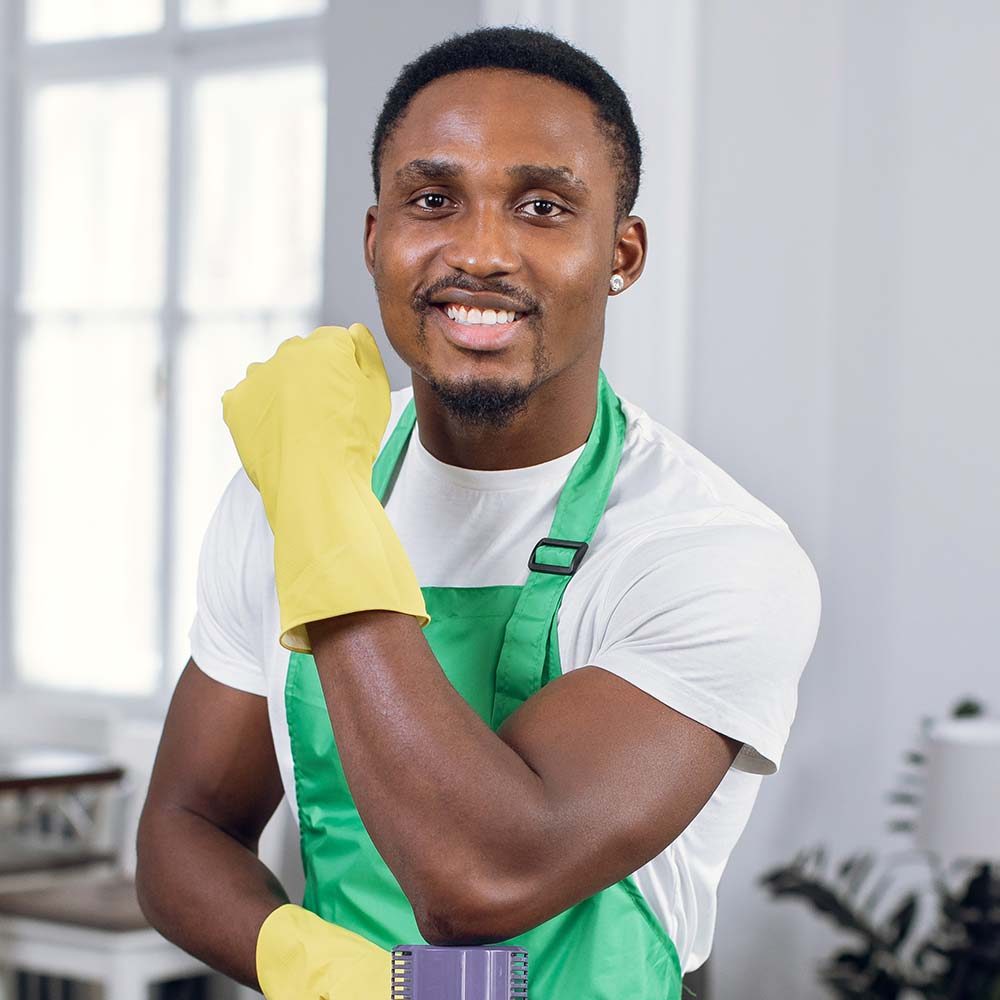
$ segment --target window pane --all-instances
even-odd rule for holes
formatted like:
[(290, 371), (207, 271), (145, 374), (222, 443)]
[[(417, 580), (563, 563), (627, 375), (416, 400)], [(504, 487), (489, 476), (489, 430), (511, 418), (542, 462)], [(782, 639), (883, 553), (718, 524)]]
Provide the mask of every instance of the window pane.
[(195, 611), (197, 562), (204, 531), (224, 489), (240, 465), (240, 460), (222, 416), (221, 395), (244, 377), (249, 363), (268, 360), (282, 340), (292, 336), (306, 336), (314, 326), (309, 316), (284, 315), (271, 322), (258, 321), (194, 323), (182, 337), (178, 357), (177, 450), (175, 484), (176, 524), (173, 571), (174, 589), (169, 667), (177, 676), (190, 654), (188, 635)]
[(325, 0), (183, 0), (183, 17), (188, 26), (199, 27), (216, 26), (318, 13), (325, 7)]
[(141, 695), (154, 690), (159, 664), (157, 622), (159, 420), (154, 381), (158, 338), (152, 322), (127, 323), (93, 320), (81, 324), (41, 322), (21, 341), (18, 420), (15, 432), (14, 521), (14, 642), (16, 671), (27, 682), (93, 691)]
[(322, 70), (316, 65), (217, 75), (202, 78), (194, 88), (192, 190), (186, 217), (188, 221), (182, 300), (187, 309), (201, 314), (238, 309), (313, 309), (319, 295), (320, 252), (323, 216), (324, 138), (324, 87)]
[(161, 27), (163, 19), (163, 0), (28, 0), (27, 9), (28, 36), (30, 40), (46, 42), (70, 40), (153, 31)]
[(165, 91), (159, 80), (132, 80), (121, 82), (96, 82), (50, 85), (37, 90), (28, 105), (28, 133), (24, 177), (26, 199), (24, 305), (28, 311), (58, 308), (82, 309), (156, 306), (162, 298), (165, 177)]

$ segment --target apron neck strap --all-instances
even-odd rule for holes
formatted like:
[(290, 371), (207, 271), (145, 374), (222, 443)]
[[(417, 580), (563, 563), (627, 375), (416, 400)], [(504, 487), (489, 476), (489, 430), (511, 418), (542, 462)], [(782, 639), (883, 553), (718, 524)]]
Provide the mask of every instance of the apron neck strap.
[(498, 668), (491, 725), (495, 731), (510, 714), (542, 687), (549, 644), (553, 644), (552, 657), (558, 656), (557, 613), (565, 589), (584, 556), (605, 509), (621, 458), (627, 421), (619, 398), (608, 383), (603, 370), (599, 370), (596, 416), (586, 446), (574, 465), (561, 492), (548, 536), (537, 542), (529, 560), (529, 573), (507, 627)]
[[(621, 401), (610, 385), (602, 368), (598, 372), (596, 415), (588, 440), (563, 486), (548, 535), (535, 544), (528, 561), (529, 574), (508, 624), (498, 667), (492, 722), (495, 730), (513, 710), (540, 688), (546, 659), (546, 646), (565, 587), (581, 562), (603, 513), (622, 455), (626, 423)], [(373, 465), (372, 489), (383, 505), (396, 477), (415, 422), (415, 404), (411, 398)]]
[(408, 402), (389, 437), (378, 455), (373, 467), (372, 478), (372, 490), (383, 506), (398, 473), (402, 456), (406, 449), (415, 424), (415, 401), (411, 398)]

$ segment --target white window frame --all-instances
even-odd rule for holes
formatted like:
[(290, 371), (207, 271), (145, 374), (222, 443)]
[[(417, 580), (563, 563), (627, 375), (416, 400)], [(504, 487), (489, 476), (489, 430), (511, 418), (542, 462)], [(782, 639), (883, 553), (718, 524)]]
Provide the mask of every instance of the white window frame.
[[(168, 75), (170, 174), (168, 209), (167, 303), (162, 316), (169, 369), (180, 319), (177, 306), (177, 226), (182, 170), (176, 138), (187, 125), (189, 85), (197, 73), (232, 66), (313, 59), (326, 69), (326, 147), (320, 317), (327, 323), (377, 316), (377, 303), (360, 261), (361, 199), (371, 194), (367, 164), (359, 153), (368, 140), (382, 94), (404, 63), (441, 38), (441, 23), (453, 31), (468, 30), (480, 23), (533, 23), (553, 29), (593, 51), (620, 80), (645, 124), (646, 175), (636, 211), (651, 223), (653, 240), (669, 234), (666, 253), (652, 254), (642, 281), (608, 318), (606, 367), (620, 391), (684, 437), (690, 417), (689, 379), (695, 219), (698, 196), (696, 170), (700, 13), (696, 0), (675, 0), (653, 7), (627, 1), (624, 16), (609, 23), (602, 10), (561, 0), (436, 0), (437, 19), (427, 19), (423, 5), (403, 5), (393, 9), (393, 32), (384, 32), (384, 4), (345, 5), (329, 0), (322, 15), (227, 28), (185, 31), (178, 26), (179, 0), (166, 0), (164, 29), (146, 36), (45, 45), (31, 78), (111, 76), (161, 67)], [(19, 186), (22, 154), (21, 100), (28, 59), (23, 40), (24, 0), (0, 0), (0, 699), (28, 690), (14, 687), (11, 638), (11, 557), (15, 331), (21, 327), (13, 296), (19, 285), (21, 230)], [(163, 664), (160, 688), (153, 698), (66, 694), (75, 709), (90, 700), (99, 707), (162, 714), (168, 704), (178, 664)], [(632, 364), (634, 338), (614, 336), (614, 330), (649, 331), (642, 355), (656, 360), (639, 370)], [(410, 381), (406, 370), (388, 349), (382, 353), (393, 385)], [(169, 568), (162, 574), (161, 629), (166, 646)], [(167, 496), (161, 552), (168, 553), (174, 515)], [(615, 342), (632, 343), (630, 357), (615, 357)], [(34, 688), (50, 702), (64, 696), (57, 689)], [(667, 300), (669, 339), (654, 333), (664, 325), (663, 302)], [(632, 63), (619, 67), (615, 52), (632, 54)], [(172, 393), (164, 415), (169, 428), (174, 418)], [(174, 456), (164, 454), (162, 475), (168, 476)], [(669, 43), (668, 58), (663, 58), (663, 39)], [(363, 41), (378, 36), (378, 46)]]
[[(164, 0), (164, 24), (155, 32), (91, 40), (29, 44), (25, 37), (26, 0), (5, 0), (0, 5), (0, 697), (27, 703), (44, 700), (49, 707), (63, 703), (85, 713), (107, 711), (161, 717), (169, 702), (181, 664), (167, 663), (170, 641), (175, 507), (172, 489), (177, 440), (175, 364), (179, 334), (186, 319), (179, 302), (182, 207), (187, 193), (184, 187), (192, 83), (204, 74), (231, 69), (317, 63), (326, 70), (326, 149), (331, 135), (331, 50), (327, 43), (331, 14), (329, 8), (315, 15), (215, 28), (185, 29), (180, 22), (180, 0)], [(157, 608), (161, 661), (156, 690), (149, 696), (114, 695), (103, 692), (64, 691), (47, 685), (30, 684), (15, 675), (13, 648), (13, 473), (16, 458), (14, 425), (18, 404), (14, 373), (27, 317), (17, 300), (23, 263), (21, 175), (25, 158), (23, 111), (29, 88), (55, 80), (110, 80), (151, 74), (163, 79), (167, 90), (167, 170), (164, 296), (158, 316), (162, 350), (161, 379), (165, 390), (161, 413), (160, 486), (162, 505), (158, 545), (159, 587)], [(327, 264), (332, 227), (324, 221), (321, 257), (321, 296), (311, 320), (327, 314), (326, 304), (331, 301)], [(324, 214), (330, 218), (330, 181), (324, 181)]]

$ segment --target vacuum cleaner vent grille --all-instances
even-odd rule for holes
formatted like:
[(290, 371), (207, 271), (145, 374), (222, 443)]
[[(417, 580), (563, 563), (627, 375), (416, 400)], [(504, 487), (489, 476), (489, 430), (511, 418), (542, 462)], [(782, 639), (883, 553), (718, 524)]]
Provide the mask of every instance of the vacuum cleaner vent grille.
[(392, 950), (391, 965), (392, 976), (391, 1000), (528, 1000), (528, 955), (525, 950), (514, 947), (443, 947), (427, 945), (400, 945)]

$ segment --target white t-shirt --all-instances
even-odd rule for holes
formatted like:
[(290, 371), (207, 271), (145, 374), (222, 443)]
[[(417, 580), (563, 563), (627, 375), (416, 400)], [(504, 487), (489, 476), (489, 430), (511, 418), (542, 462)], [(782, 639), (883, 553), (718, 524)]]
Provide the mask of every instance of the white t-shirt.
[[(565, 589), (557, 617), (561, 671), (594, 664), (620, 676), (676, 710), (745, 745), (705, 807), (667, 849), (634, 874), (639, 888), (675, 943), (684, 972), (699, 967), (709, 955), (715, 926), (717, 886), (729, 857), (746, 824), (763, 776), (777, 771), (797, 706), (797, 684), (817, 637), (821, 601), (816, 571), (784, 521), (703, 455), (636, 405), (623, 400), (627, 429), (621, 462), (605, 509), (584, 559)], [(424, 448), (415, 427), (385, 508), (409, 557), (421, 586), (466, 587), (525, 584), (532, 545), (549, 533), (560, 491), (582, 449), (532, 467), (495, 471), (465, 469), (441, 463)], [(289, 654), (279, 643), (279, 614), (273, 575), (273, 537), (258, 493), (240, 467), (226, 489), (206, 531), (199, 563), (196, 616), (190, 632), (192, 657), (202, 671), (222, 683), (267, 697), (273, 737), (287, 800), (298, 823), (293, 767), (285, 714), (284, 691)], [(394, 392), (383, 445), (413, 393), (410, 385)]]

